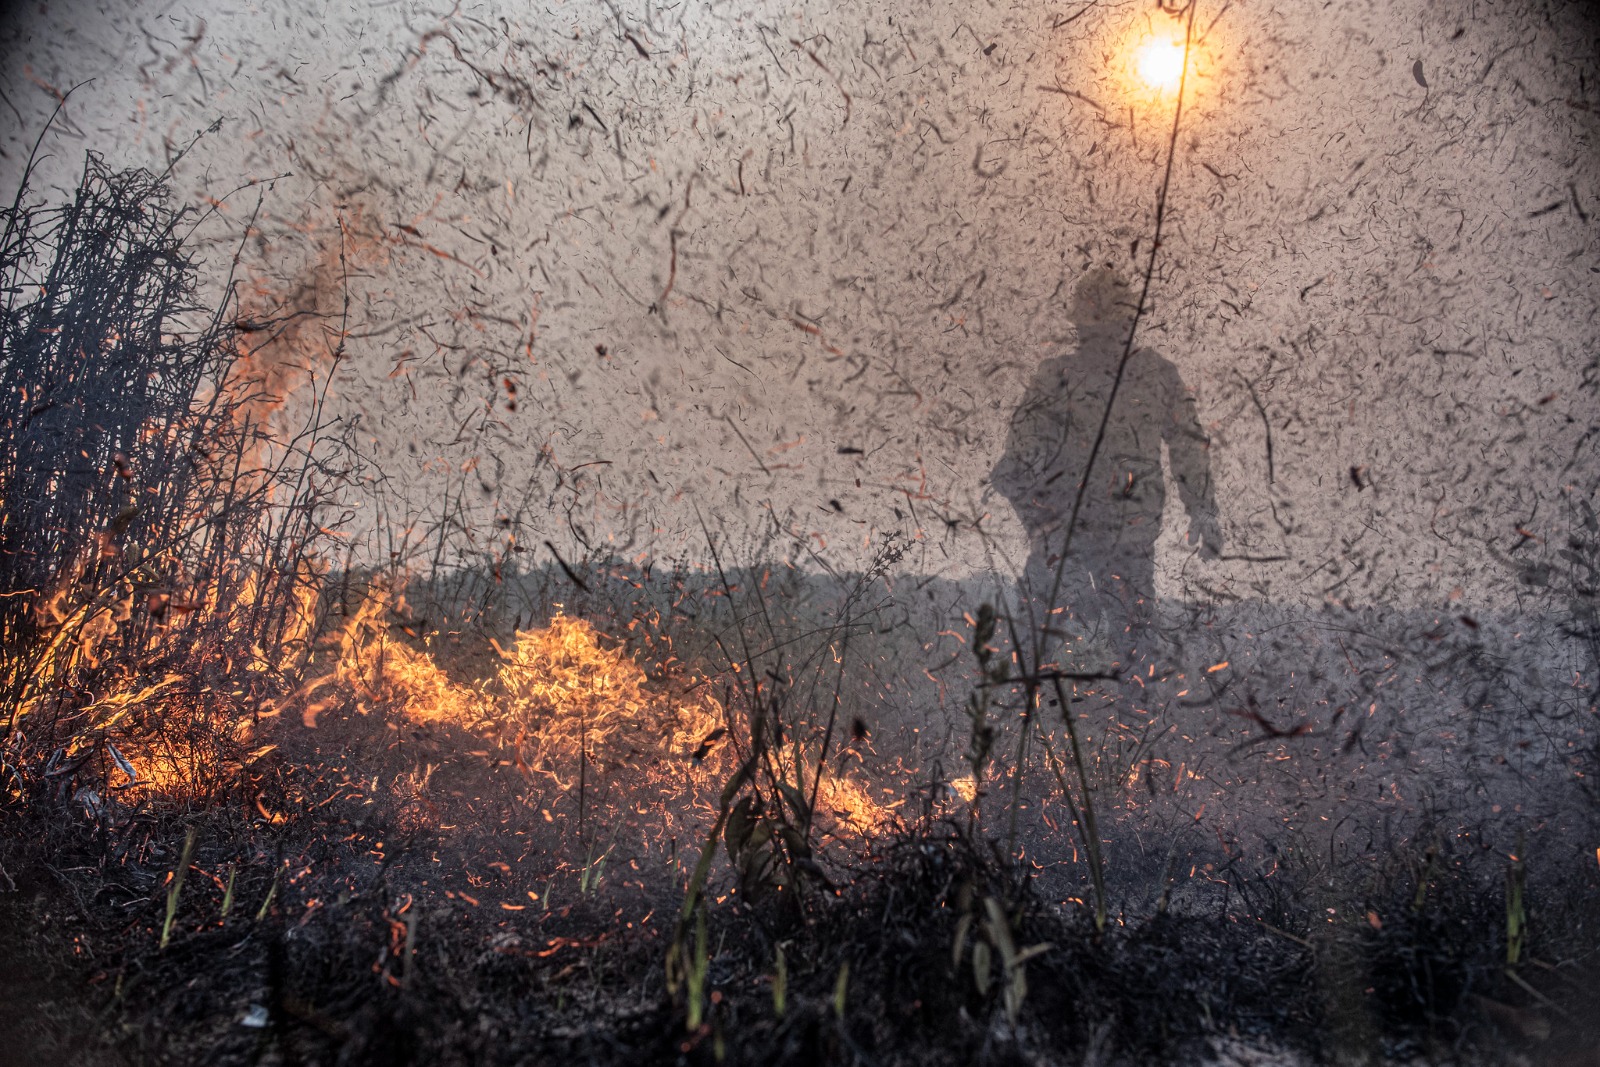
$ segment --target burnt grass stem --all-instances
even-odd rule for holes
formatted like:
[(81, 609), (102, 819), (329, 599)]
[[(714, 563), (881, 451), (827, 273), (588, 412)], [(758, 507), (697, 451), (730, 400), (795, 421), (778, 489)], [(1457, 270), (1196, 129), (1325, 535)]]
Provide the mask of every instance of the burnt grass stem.
[[(57, 382), (56, 395), (8, 393), (0, 467), (0, 648), (5, 730), (0, 742), (0, 998), (15, 1021), (1, 1053), (29, 1063), (408, 1064), (961, 1064), (1206, 1062), (1231, 1048), (1326, 1061), (1594, 1063), (1600, 982), (1599, 886), (1590, 854), (1498, 847), (1474, 834), (1413, 828), (1340, 852), (1337, 823), (1310, 821), (1250, 847), (1180, 825), (1160, 862), (1153, 904), (1139, 836), (1094, 768), (1093, 735), (1077, 724), (1063, 679), (1032, 656), (1008, 615), (1014, 659), (993, 648), (998, 613), (986, 602), (976, 618), (965, 812), (932, 785), (853, 838), (819, 816), (848, 756), (839, 695), (881, 606), (867, 598), (906, 546), (890, 537), (823, 624), (796, 636), (758, 583), (736, 578), (707, 530), (713, 560), (721, 615), (671, 615), (676, 637), (698, 636), (723, 696), (723, 748), (626, 767), (672, 788), (632, 861), (589, 830), (633, 811), (626, 775), (610, 774), (594, 717), (579, 722), (577, 787), (532, 788), (517, 745), (481, 722), (430, 719), (378, 699), (380, 676), (331, 696), (303, 689), (312, 654), (338, 654), (335, 582), (321, 583), (321, 517), (356, 468), (343, 428), (322, 422), (331, 373), (316, 382), (309, 422), (284, 442), (255, 410), (265, 387), (233, 376), (241, 337), (287, 330), (301, 315), (241, 316), (236, 293), (203, 310), (161, 179), (111, 172), (91, 156), (76, 203), (51, 214), (11, 208), (0, 258), (8, 303), (7, 381)], [(1035, 729), (1087, 862), (1091, 902), (1077, 901), (1078, 857), (1044, 874), (1023, 856), (1022, 785)], [(412, 619), (391, 610), (368, 621), (397, 669)], [(155, 394), (145, 352), (106, 339), (154, 337), (170, 368)], [(69, 574), (62, 617), (42, 617), (26, 597)], [(560, 568), (573, 589), (597, 599), (597, 555)], [(1069, 752), (1053, 747), (1038, 700), (1054, 692)], [(501, 585), (501, 560), (451, 579), (483, 592)], [(150, 471), (136, 508), (118, 469)], [(144, 794), (155, 767), (168, 767), (176, 789)], [(684, 882), (678, 839), (703, 842)], [(1016, 746), (1003, 745), (1004, 711), (1020, 711)], [(253, 922), (227, 921), (239, 901), (260, 902)], [(550, 899), (578, 856), (577, 891)], [(205, 325), (168, 346), (183, 317)], [(1004, 812), (983, 801), (1010, 781)], [(470, 673), (441, 655), (438, 676)], [(576, 807), (577, 850), (563, 846)], [(245, 601), (236, 614), (196, 608)]]

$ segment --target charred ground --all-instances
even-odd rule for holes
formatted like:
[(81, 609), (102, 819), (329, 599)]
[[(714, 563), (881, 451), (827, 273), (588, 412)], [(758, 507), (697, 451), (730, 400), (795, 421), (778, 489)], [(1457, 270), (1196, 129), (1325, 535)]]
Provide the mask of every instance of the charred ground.
[[(887, 538), (867, 571), (817, 574), (779, 525), (735, 561), (708, 531), (709, 563), (642, 568), (605, 555), (521, 568), (509, 543), (490, 558), (427, 569), (428, 545), (379, 569), (336, 568), (341, 491), (360, 470), (344, 428), (310, 418), (286, 438), (273, 426), (284, 382), (267, 346), (308, 340), (269, 314), (203, 313), (160, 181), (91, 164), (76, 205), (53, 213), (13, 208), (7, 228), (5, 547), (0, 948), (16, 963), (3, 980), (22, 1021), (0, 1055), (26, 1062), (865, 1062), (1596, 1062), (1596, 775), (1593, 695), (1568, 668), (1593, 646), (1593, 587), (1572, 579), (1560, 617), (1512, 621), (1340, 608), (1307, 613), (1247, 602), (1189, 607), (1113, 678), (1074, 677), (1035, 666), (1004, 634), (1007, 587), (901, 575), (902, 544)], [(316, 397), (343, 344), (335, 322), (305, 387)], [(1593, 574), (1594, 541), (1569, 546), (1574, 575)]]

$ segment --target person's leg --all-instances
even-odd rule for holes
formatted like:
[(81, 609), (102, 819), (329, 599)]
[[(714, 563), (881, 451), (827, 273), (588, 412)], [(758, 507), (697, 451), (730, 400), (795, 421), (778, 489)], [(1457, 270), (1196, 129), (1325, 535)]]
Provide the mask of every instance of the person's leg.
[(1155, 585), (1155, 541), (1135, 541), (1123, 540), (1114, 559), (1108, 561), (1108, 580), (1117, 632), (1113, 636), (1113, 645), (1117, 658), (1124, 670), (1141, 669), (1159, 655), (1155, 646), (1158, 636)]
[[(1074, 553), (1060, 569), (1060, 580), (1057, 586), (1058, 546), (1035, 543), (1022, 579), (1019, 631), (1032, 627), (1023, 640), (1028, 644), (1035, 632), (1043, 638), (1043, 668), (1073, 671), (1104, 670), (1114, 656), (1114, 631), (1120, 630), (1118, 602), (1108, 597), (1109, 591), (1091, 558)], [(1033, 653), (1031, 642), (1026, 651)]]

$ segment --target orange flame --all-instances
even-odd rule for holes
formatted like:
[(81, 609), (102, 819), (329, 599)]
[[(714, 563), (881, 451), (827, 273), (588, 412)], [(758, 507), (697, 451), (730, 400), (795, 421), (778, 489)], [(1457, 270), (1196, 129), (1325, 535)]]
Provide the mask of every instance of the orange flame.
[(668, 696), (654, 687), (642, 667), (622, 648), (605, 648), (592, 624), (557, 613), (545, 629), (519, 631), (513, 648), (504, 654), (497, 681), (506, 698), (506, 720), (540, 737), (550, 751), (583, 756), (601, 766), (633, 765), (665, 756), (685, 758), (699, 754), (700, 747), (723, 723), (723, 708), (705, 691)]

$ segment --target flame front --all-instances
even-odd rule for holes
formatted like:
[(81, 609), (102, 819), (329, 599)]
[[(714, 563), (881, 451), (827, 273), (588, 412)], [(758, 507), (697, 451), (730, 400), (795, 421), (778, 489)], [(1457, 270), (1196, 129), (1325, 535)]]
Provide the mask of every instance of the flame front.
[(602, 767), (635, 766), (667, 759), (703, 758), (707, 753), (698, 751), (723, 724), (723, 708), (703, 686), (673, 695), (652, 683), (641, 666), (620, 647), (607, 648), (590, 622), (558, 613), (545, 629), (518, 631), (514, 646), (505, 655), (497, 677), (497, 687), (503, 694), (503, 722), (524, 736), (537, 736), (548, 751), (589, 760)]

